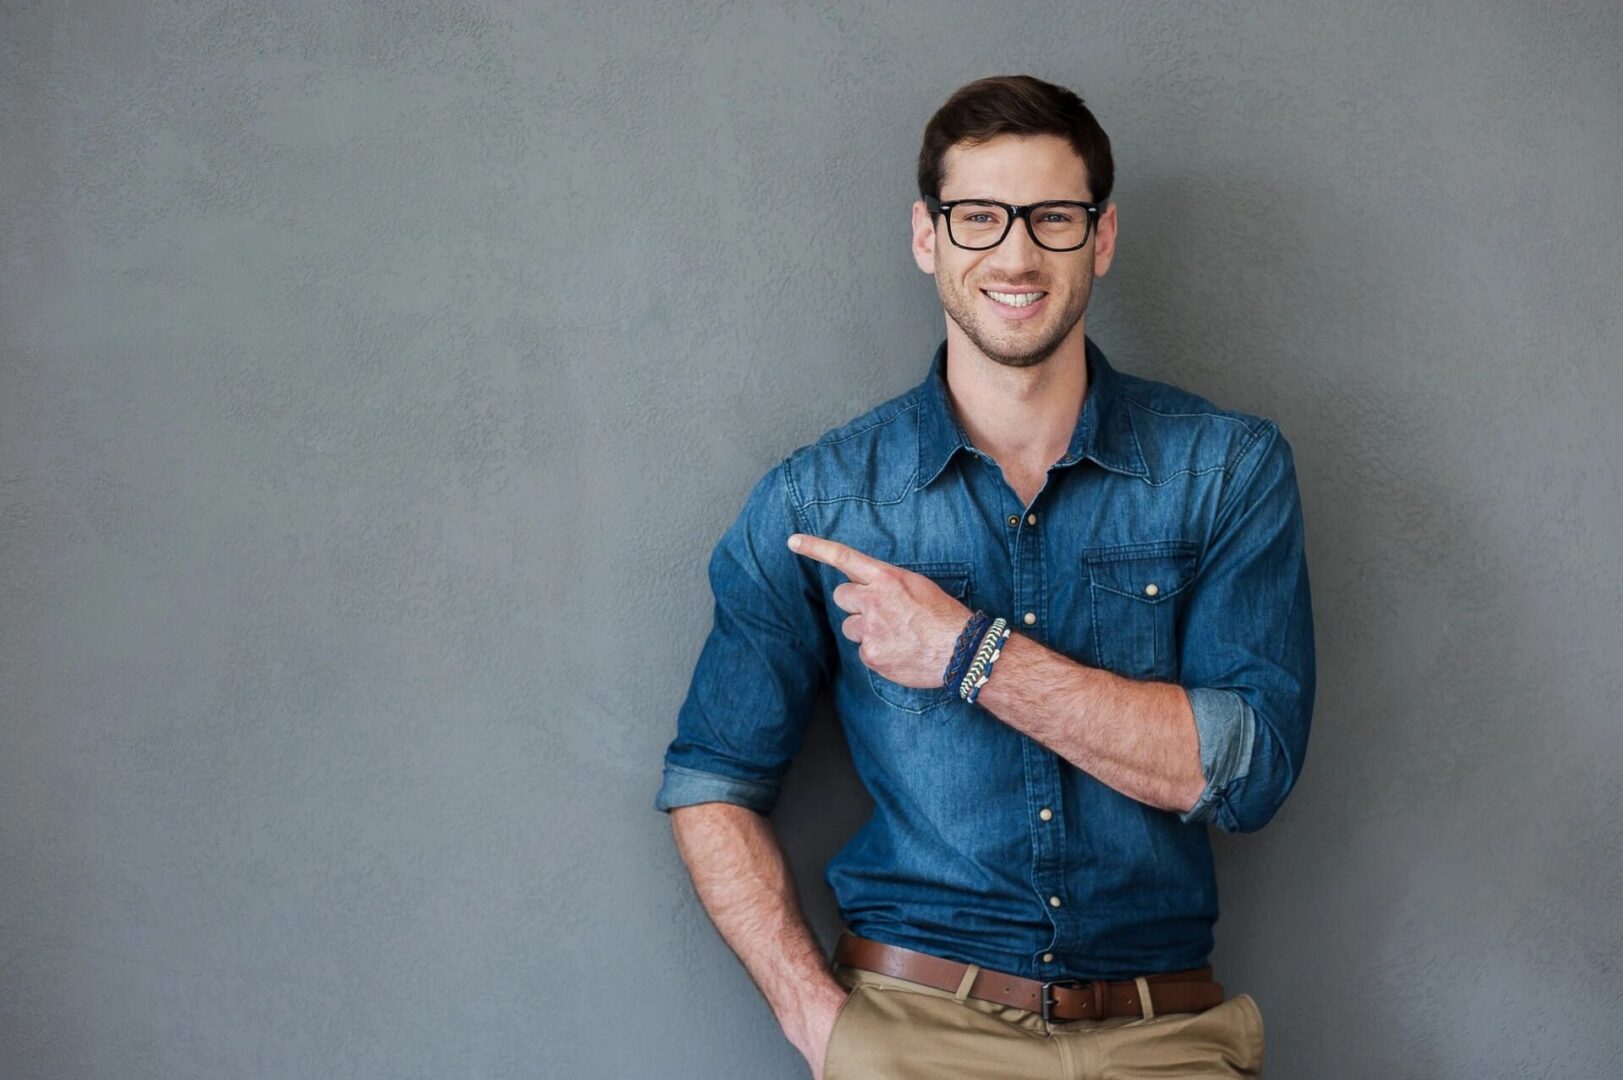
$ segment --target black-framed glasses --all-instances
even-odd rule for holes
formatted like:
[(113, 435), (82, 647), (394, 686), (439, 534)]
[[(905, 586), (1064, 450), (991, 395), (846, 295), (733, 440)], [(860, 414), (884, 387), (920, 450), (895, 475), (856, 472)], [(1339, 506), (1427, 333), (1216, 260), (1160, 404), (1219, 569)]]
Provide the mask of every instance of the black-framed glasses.
[(1085, 246), (1093, 230), (1093, 224), (1100, 211), (1100, 204), (1073, 200), (1052, 200), (1023, 205), (1010, 204), (987, 199), (962, 199), (945, 201), (927, 195), (924, 200), (929, 212), (945, 214), (950, 241), (959, 247), (970, 250), (986, 250), (997, 246), (1006, 238), (1014, 220), (1023, 216), (1029, 235), (1038, 246), (1055, 251), (1071, 251)]

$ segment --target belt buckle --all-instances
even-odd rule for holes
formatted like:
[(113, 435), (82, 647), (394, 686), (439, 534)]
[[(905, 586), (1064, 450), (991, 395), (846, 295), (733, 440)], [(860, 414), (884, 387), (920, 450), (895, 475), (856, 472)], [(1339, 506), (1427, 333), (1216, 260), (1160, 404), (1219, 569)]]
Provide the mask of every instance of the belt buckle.
[(1088, 985), (1091, 980), (1063, 979), (1044, 981), (1041, 986), (1041, 995), (1040, 1012), (1043, 1022), (1052, 1022), (1051, 1010), (1057, 1003), (1052, 994), (1052, 987), (1062, 985), (1068, 988), (1076, 989)]

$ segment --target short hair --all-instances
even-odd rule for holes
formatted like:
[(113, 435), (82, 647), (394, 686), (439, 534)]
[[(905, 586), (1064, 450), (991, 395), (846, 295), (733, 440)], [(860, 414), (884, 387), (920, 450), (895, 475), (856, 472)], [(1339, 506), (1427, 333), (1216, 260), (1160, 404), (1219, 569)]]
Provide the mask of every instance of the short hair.
[(958, 88), (927, 122), (918, 161), (917, 178), (920, 196), (940, 196), (946, 151), (958, 143), (977, 145), (1000, 135), (1052, 135), (1064, 137), (1085, 164), (1090, 201), (1103, 204), (1113, 189), (1114, 169), (1108, 136), (1080, 97), (1068, 89), (1028, 75), (997, 75), (976, 80)]

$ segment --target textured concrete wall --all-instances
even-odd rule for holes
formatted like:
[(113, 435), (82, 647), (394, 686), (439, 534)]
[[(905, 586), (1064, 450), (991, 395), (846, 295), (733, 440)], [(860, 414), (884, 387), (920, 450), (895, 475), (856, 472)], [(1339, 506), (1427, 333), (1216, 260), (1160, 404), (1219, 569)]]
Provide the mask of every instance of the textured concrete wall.
[[(1274, 1079), (1615, 1075), (1623, 936), (1621, 545), (1623, 19), (1614, 0), (1569, 4), (932, 4), (102, 3), (56, 0), (0, 7), (0, 1077), (22, 1078), (421, 1077), (693, 1078), (803, 1076), (799, 1060), (699, 907), (650, 797), (710, 612), (703, 560), (751, 483), (778, 455), (918, 379), (942, 328), (934, 291), (905, 250), (914, 152), (929, 111), (968, 78), (1021, 69), (1077, 87), (1112, 133), (1119, 163), (1120, 250), (1087, 323), (1117, 365), (1277, 418), (1297, 451), (1318, 617), (1320, 704), (1303, 782), (1268, 830), (1220, 840), (1219, 976), (1262, 1004)], [(837, 929), (820, 867), (867, 811), (829, 714), (819, 714), (778, 815), (820, 933)]]

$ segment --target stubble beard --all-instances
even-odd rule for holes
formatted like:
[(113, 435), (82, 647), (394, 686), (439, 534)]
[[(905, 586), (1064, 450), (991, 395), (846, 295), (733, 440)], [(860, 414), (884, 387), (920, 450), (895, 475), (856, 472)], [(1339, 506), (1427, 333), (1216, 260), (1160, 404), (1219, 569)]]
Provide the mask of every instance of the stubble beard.
[(955, 281), (946, 280), (938, 267), (937, 277), (938, 291), (943, 307), (948, 316), (988, 359), (1005, 367), (1026, 368), (1041, 364), (1050, 358), (1083, 317), (1091, 296), (1092, 274), (1088, 273), (1084, 276), (1068, 307), (1056, 319), (1050, 314), (1039, 318), (1048, 328), (1035, 334), (1022, 323), (1010, 323), (1005, 326), (994, 316), (986, 316), (976, 307), (982, 298), (978, 286), (966, 286), (970, 290), (966, 295)]

